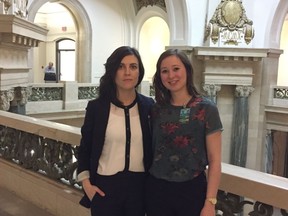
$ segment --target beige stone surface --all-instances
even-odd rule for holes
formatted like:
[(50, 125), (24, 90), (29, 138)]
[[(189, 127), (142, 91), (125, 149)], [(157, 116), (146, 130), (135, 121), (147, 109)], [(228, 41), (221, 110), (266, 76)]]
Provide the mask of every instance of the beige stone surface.
[(80, 128), (67, 125), (59, 123), (52, 122), (31, 117), (17, 114), (0, 110), (0, 124), (6, 126), (41, 136), (50, 138), (67, 143), (74, 145), (79, 145), (81, 137)]
[[(89, 210), (79, 205), (79, 201), (82, 196), (82, 192), (65, 185), (57, 182), (53, 180), (47, 178), (38, 173), (24, 169), (13, 163), (0, 159), (0, 187), (13, 192), (22, 199), (27, 201), (37, 206), (41, 209), (45, 209), (53, 215), (58, 216), (80, 216), (89, 216), (90, 214)], [(40, 214), (38, 215), (45, 216)]]

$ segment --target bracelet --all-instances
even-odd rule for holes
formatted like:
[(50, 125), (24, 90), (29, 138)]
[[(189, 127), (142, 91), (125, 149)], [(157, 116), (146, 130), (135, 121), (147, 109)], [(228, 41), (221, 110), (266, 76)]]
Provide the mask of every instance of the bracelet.
[(215, 198), (207, 198), (205, 199), (213, 205), (216, 205), (217, 201), (217, 199)]

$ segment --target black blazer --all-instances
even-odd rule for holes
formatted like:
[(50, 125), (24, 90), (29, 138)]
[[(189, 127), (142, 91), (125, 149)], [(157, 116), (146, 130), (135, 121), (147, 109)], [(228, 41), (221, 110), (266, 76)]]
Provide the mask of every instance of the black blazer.
[[(105, 139), (105, 135), (108, 122), (109, 115), (110, 109), (110, 100), (107, 98), (100, 98), (89, 101), (86, 109), (86, 113), (83, 126), (82, 125), (81, 132), (82, 136), (80, 145), (78, 151), (78, 165), (77, 172), (78, 174), (86, 170), (90, 172), (90, 180), (92, 184), (95, 183), (96, 173), (98, 166), (100, 155), (101, 155)], [(148, 172), (152, 162), (152, 141), (150, 123), (150, 115), (151, 107), (154, 103), (153, 99), (137, 93), (137, 100), (143, 139), (143, 143), (144, 165), (145, 171)], [(86, 194), (84, 194), (84, 197), (80, 200), (80, 204), (88, 208), (90, 207), (90, 201)]]

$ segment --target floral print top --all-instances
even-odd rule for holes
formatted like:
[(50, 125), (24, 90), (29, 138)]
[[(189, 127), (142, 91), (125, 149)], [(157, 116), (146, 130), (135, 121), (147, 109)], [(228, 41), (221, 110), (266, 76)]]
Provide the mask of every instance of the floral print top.
[(169, 105), (161, 106), (159, 104), (155, 104), (152, 110), (153, 143), (154, 157), (152, 166), (150, 172), (154, 177), (170, 181), (181, 182), (193, 179), (195, 177), (205, 170), (208, 163), (206, 149), (206, 143), (205, 138), (207, 135), (217, 131), (222, 130), (222, 125), (217, 107), (212, 101), (203, 97), (198, 97), (196, 98), (192, 98), (185, 107)]

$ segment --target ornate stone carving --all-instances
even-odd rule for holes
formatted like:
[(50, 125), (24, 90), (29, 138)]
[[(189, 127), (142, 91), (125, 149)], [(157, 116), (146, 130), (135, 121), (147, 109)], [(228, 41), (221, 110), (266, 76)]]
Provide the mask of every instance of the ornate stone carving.
[(79, 87), (78, 90), (78, 98), (79, 100), (84, 99), (93, 99), (98, 97), (99, 89), (100, 88), (95, 86), (93, 87)]
[(27, 132), (18, 130), (0, 125), (0, 157), (1, 157), (14, 162), (18, 164), (24, 168), (29, 169), (42, 174), (57, 181), (67, 184), (73, 187), (80, 188), (75, 178), (75, 174), (77, 167), (77, 152), (78, 147), (65, 143), (40, 136), (36, 134), (32, 134)]
[(134, 0), (135, 5), (136, 9), (136, 13), (138, 13), (142, 7), (153, 6), (155, 5), (161, 8), (165, 11), (166, 11), (166, 7), (165, 2), (164, 0)]
[(8, 14), (8, 11), (12, 4), (12, 0), (0, 0), (0, 3), (2, 3), (2, 7), (4, 10), (4, 14)]
[(235, 89), (235, 96), (238, 97), (249, 97), (252, 92), (254, 91), (254, 87), (250, 86), (237, 86)]
[(31, 95), (31, 90), (28, 89), (30, 88), (24, 87), (15, 87), (14, 90), (15, 93), (14, 94), (15, 96), (12, 102), (13, 105), (18, 105), (16, 104), (23, 105), (27, 104), (29, 96)]
[(59, 100), (63, 100), (63, 89), (59, 87), (60, 88), (56, 87), (35, 87), (31, 89), (31, 94), (28, 99), (30, 101), (46, 101)]
[[(16, 15), (22, 18), (27, 18), (28, 14), (27, 6), (28, 4), (28, 0), (0, 0), (0, 7), (1, 9), (1, 5), (4, 10), (4, 14), (8, 14), (8, 12), (12, 14)], [(12, 7), (11, 11), (10, 12), (11, 5)], [(0, 13), (1, 15), (1, 11)], [(3, 14), (3, 11), (2, 12)]]
[(248, 45), (254, 37), (253, 22), (247, 18), (246, 13), (241, 0), (221, 0), (221, 2), (218, 6), (206, 29), (205, 34), (205, 41), (210, 37), (213, 44), (217, 44), (218, 41), (220, 45), (226, 46), (224, 45), (232, 45), (237, 46), (244, 42)]
[(288, 88), (274, 88), (274, 98), (281, 99), (288, 99)]
[(3, 90), (5, 91), (0, 91), (0, 109), (6, 111), (8, 111), (10, 107), (10, 101), (12, 101), (14, 97), (14, 92), (10, 90)]
[(23, 18), (26, 18), (28, 15), (27, 4), (28, 6), (28, 0), (14, 0), (14, 14)]
[(218, 93), (221, 89), (221, 86), (220, 85), (210, 84), (204, 84), (203, 87), (204, 91), (206, 92), (208, 96), (213, 97), (217, 96), (217, 91)]

